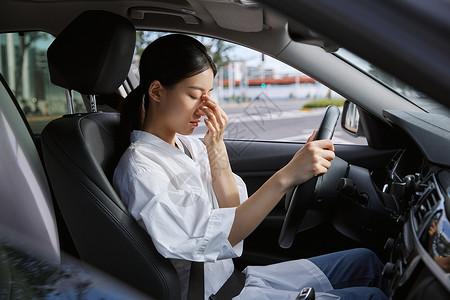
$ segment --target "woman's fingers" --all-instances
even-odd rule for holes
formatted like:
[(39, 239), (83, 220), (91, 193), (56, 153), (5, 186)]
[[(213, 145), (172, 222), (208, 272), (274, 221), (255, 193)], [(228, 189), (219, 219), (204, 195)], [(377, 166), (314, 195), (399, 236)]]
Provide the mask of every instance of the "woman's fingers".
[(332, 141), (330, 140), (317, 140), (312, 142), (310, 142), (316, 145), (318, 147), (323, 149), (327, 149), (333, 151), (334, 151), (334, 146)]
[(308, 139), (307, 142), (311, 142), (314, 141), (314, 140), (316, 136), (318, 131), (316, 130), (314, 130), (312, 134)]
[(217, 127), (218, 121), (216, 117), (208, 107), (204, 106), (203, 109), (204, 112), (209, 121), (216, 127)]
[(217, 103), (212, 100), (205, 94), (202, 99), (204, 100), (203, 104), (212, 112), (216, 119), (217, 123), (217, 125), (218, 123), (222, 129), (226, 126), (228, 119), (225, 112), (223, 110)]
[(310, 166), (310, 170), (314, 176), (319, 176), (317, 175), (325, 174), (331, 166), (331, 162), (335, 157), (334, 148), (333, 144), (331, 140), (319, 140), (315, 141), (305, 144), (305, 152), (309, 153), (309, 159), (311, 163)]
[(334, 151), (326, 149), (322, 149), (321, 152), (321, 156), (328, 161), (330, 161), (334, 159), (335, 158), (335, 154)]
[(222, 141), (223, 136), (228, 119), (228, 118), (222, 108), (217, 103), (210, 99), (207, 95), (203, 95), (202, 98), (203, 102), (202, 103), (202, 109), (206, 117), (205, 119), (205, 123), (209, 131), (205, 135), (205, 143), (209, 144), (218, 142)]
[(209, 133), (210, 133), (214, 135), (216, 133), (216, 129), (208, 119), (205, 119), (205, 123), (208, 129)]
[(317, 154), (311, 158), (310, 171), (312, 176), (316, 176), (325, 174), (331, 166), (331, 163), (329, 159), (324, 157), (320, 154)]
[(227, 124), (228, 122), (228, 117), (224, 110), (219, 106), (220, 110), (221, 110), (221, 114), (222, 118), (224, 121), (224, 128)]

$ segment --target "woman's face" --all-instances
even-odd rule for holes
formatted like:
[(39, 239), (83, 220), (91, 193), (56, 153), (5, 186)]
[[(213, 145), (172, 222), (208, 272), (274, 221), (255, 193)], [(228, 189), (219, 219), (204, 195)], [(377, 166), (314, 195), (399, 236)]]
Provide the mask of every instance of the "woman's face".
[(162, 119), (166, 128), (171, 131), (181, 134), (186, 135), (192, 134), (194, 130), (199, 124), (201, 120), (201, 116), (205, 115), (203, 111), (203, 104), (202, 95), (210, 95), (213, 88), (213, 80), (214, 76), (211, 68), (208, 69), (194, 76), (187, 78), (180, 82), (172, 88), (168, 89), (164, 89), (163, 96), (160, 103), (159, 112), (163, 117)]

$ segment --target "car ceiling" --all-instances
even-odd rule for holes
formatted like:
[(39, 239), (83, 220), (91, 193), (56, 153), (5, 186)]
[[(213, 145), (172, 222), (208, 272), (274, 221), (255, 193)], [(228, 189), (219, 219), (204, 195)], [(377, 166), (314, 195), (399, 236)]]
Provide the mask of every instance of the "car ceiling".
[(95, 1), (43, 0), (2, 0), (0, 4), (1, 11), (0, 26), (0, 31), (4, 32), (13, 31), (42, 30), (57, 35), (68, 23), (85, 10), (105, 10), (130, 18), (137, 29), (151, 29), (163, 31), (188, 31), (192, 33), (200, 33), (214, 37), (227, 38), (239, 41), (239, 33), (247, 33), (241, 37), (243, 42), (249, 37), (248, 33), (256, 34), (265, 30), (285, 30), (286, 20), (272, 11), (265, 10), (262, 6), (255, 3), (246, 1), (251, 4), (242, 5), (230, 0), (179, 0), (157, 1), (123, 1), (117, 0), (109, 1), (105, 0)]
[(147, 1), (96, 0), (88, 1), (64, 0), (1, 0), (0, 5), (0, 32), (11, 32), (37, 30), (46, 31), (56, 36), (71, 21), (82, 12), (88, 10), (105, 10), (121, 15), (130, 19), (137, 29), (142, 29), (160, 31), (185, 32), (218, 38), (246, 46), (275, 57), (282, 51), (291, 40), (288, 35), (286, 28), (287, 20), (279, 14), (256, 3), (248, 0), (236, 0), (236, 1), (248, 3), (243, 5), (232, 0), (187, 0)]
[[(342, 85), (341, 76), (335, 72), (329, 72), (330, 65), (320, 64), (326, 61), (330, 63), (339, 64), (336, 60), (318, 47), (304, 44), (293, 43), (287, 29), (288, 19), (274, 10), (247, 0), (184, 0), (150, 1), (95, 0), (87, 1), (65, 0), (1, 0), (0, 5), (0, 32), (10, 32), (36, 30), (41, 30), (56, 35), (72, 20), (85, 10), (105, 10), (121, 15), (130, 19), (137, 29), (145, 29), (149, 30), (185, 32), (219, 38), (256, 49), (291, 65), (330, 87), (345, 97), (351, 99), (373, 114), (383, 119), (381, 106), (374, 104), (378, 101), (357, 102), (360, 98), (375, 97), (366, 93), (355, 85)], [(387, 105), (383, 108), (417, 110), (418, 108), (391, 93), (382, 99)], [(298, 51), (304, 51), (304, 55), (299, 59)], [(366, 90), (375, 83), (369, 81)], [(356, 78), (353, 80), (364, 80)]]

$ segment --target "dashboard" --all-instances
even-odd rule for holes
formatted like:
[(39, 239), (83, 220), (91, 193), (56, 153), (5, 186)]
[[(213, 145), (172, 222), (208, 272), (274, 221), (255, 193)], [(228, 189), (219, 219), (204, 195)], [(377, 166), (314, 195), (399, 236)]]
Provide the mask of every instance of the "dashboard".
[(390, 195), (399, 213), (400, 221), (403, 225), (397, 237), (392, 237), (387, 240), (384, 248), (389, 252), (389, 257), (384, 269), (384, 275), (391, 280), (391, 287), (394, 292), (393, 299), (450, 299), (450, 156), (448, 152), (450, 148), (450, 120), (444, 116), (396, 111), (382, 112), (393, 126), (398, 127), (408, 135), (413, 142), (412, 146), (398, 151), (387, 167), (387, 181), (383, 187), (384, 194)]

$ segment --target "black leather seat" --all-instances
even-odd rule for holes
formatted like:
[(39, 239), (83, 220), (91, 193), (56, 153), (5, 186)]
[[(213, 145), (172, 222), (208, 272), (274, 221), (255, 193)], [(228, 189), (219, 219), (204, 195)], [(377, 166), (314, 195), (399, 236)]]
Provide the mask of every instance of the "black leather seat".
[[(110, 184), (110, 180), (119, 156), (118, 149), (119, 115), (115, 113), (98, 112), (80, 115), (68, 115), (50, 122), (42, 133), (42, 145), (45, 164), (56, 201), (62, 213), (81, 259), (109, 273), (157, 299), (180, 299), (180, 283), (175, 269), (168, 259), (163, 258), (156, 250), (148, 233), (143, 230), (129, 213)], [(125, 79), (131, 64), (135, 41), (135, 29), (129, 20), (115, 14), (99, 11), (91, 11), (83, 14), (70, 24), (55, 40), (49, 49), (48, 56), (52, 82), (67, 89), (73, 89), (85, 94), (105, 94), (114, 92)]]

